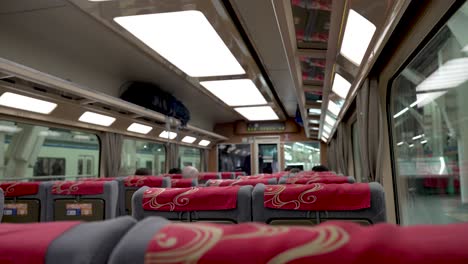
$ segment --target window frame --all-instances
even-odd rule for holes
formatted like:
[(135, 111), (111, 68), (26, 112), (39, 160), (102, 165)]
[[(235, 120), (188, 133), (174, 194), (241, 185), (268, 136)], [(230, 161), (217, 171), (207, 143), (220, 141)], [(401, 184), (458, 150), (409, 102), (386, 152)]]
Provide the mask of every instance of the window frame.
[[(460, 8), (462, 6), (468, 1), (464, 0), (456, 0), (447, 10), (422, 39), (404, 60), (404, 61), (391, 76), (386, 85), (385, 102), (385, 106), (387, 115), (386, 118), (388, 129), (389, 141), (390, 159), (391, 163), (390, 166), (391, 170), (393, 194), (395, 206), (395, 216), (396, 224), (401, 225), (401, 217), (399, 191), (397, 181), (397, 174), (395, 148), (395, 138), (393, 130), (394, 124), (392, 104), (392, 100), (394, 95), (393, 90), (393, 86), (394, 82), (408, 65), (412, 62), (429, 43), (433, 39)], [(407, 15), (402, 18), (407, 18)]]

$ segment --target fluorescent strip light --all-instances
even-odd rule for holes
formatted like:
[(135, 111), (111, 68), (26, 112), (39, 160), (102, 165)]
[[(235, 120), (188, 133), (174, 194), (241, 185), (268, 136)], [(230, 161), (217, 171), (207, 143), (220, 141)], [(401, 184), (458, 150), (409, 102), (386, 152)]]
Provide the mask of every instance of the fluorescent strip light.
[(96, 113), (88, 111), (86, 111), (80, 116), (79, 121), (92, 124), (104, 126), (108, 127), (109, 126), (113, 124), (116, 119), (116, 118)]
[(400, 146), (404, 144), (404, 142), (401, 142), (397, 143), (397, 146)]
[(412, 140), (416, 140), (421, 138), (425, 135), (423, 134), (419, 134), (421, 135), (414, 136), (412, 139)]
[(333, 115), (338, 116), (341, 109), (337, 104), (330, 100), (328, 105), (328, 109)]
[(426, 144), (427, 142), (427, 140), (424, 140), (419, 143), (423, 144)]
[(150, 126), (145, 125), (137, 123), (132, 123), (127, 129), (127, 131), (139, 133), (144, 134), (148, 134), (153, 128)]
[(194, 137), (189, 136), (185, 136), (182, 140), (182, 142), (191, 144), (196, 141), (196, 138)]
[(333, 127), (335, 124), (336, 122), (337, 121), (328, 115), (326, 115), (325, 120), (325, 122), (329, 124), (329, 125)]
[(4, 92), (0, 97), (0, 105), (4, 106), (23, 110), (28, 111), (44, 114), (50, 114), (57, 106), (57, 104), (50, 102), (38, 99), (9, 92)]
[(339, 96), (344, 99), (346, 99), (347, 96), (351, 86), (351, 83), (349, 82), (339, 74), (337, 73), (336, 72), (335, 77), (333, 82), (332, 91)]
[(237, 79), (233, 80), (229, 80), (207, 81), (200, 82), (200, 84), (225, 103), (230, 106), (236, 106), (259, 105), (266, 104), (267, 102), (263, 96), (253, 82), (249, 79)]
[(270, 106), (259, 106), (257, 107), (248, 107), (234, 108), (236, 111), (247, 119), (251, 121), (273, 120), (277, 120), (279, 119), (277, 115)]
[(327, 138), (323, 137), (322, 136), (321, 140), (326, 143), (327, 142)]
[(170, 62), (190, 76), (195, 77), (219, 76), (245, 74), (245, 71), (236, 59), (202, 12), (194, 10), (184, 11), (117, 17), (113, 20), (120, 25), (144, 43)]
[(412, 148), (414, 147), (414, 144), (411, 144), (407, 147)]
[(446, 62), (415, 88), (417, 92), (436, 90), (448, 89), (457, 87), (463, 83), (468, 80), (468, 71), (466, 71), (468, 64), (468, 58), (458, 58)]
[(159, 137), (172, 140), (177, 137), (177, 133), (164, 130), (165, 131), (162, 131), (159, 135)]
[(320, 115), (321, 113), (321, 109), (318, 109), (312, 108), (308, 110), (309, 114), (314, 115)]
[(311, 130), (319, 131), (318, 130), (320, 129), (317, 127), (312, 127)]
[(440, 92), (435, 92), (423, 93), (421, 94), (417, 93), (416, 96), (417, 100), (410, 105), (410, 107), (417, 105), (419, 109), (420, 108), (434, 101), (441, 96), (443, 96), (448, 91), (444, 91)]
[(322, 103), (322, 100), (316, 100), (317, 103)]
[(402, 115), (410, 109), (407, 107), (405, 108), (393, 116), (395, 118), (396, 118)]
[(315, 120), (309, 120), (309, 123), (314, 124), (319, 124), (320, 122), (321, 121), (317, 120), (313, 119)]
[(360, 65), (365, 54), (371, 41), (376, 29), (375, 25), (355, 11), (350, 9), (347, 20), (345, 32), (344, 34), (340, 52), (342, 55), (353, 63), (358, 66)]
[(199, 143), (200, 146), (208, 146), (211, 142), (212, 141), (205, 140), (201, 140)]
[(332, 127), (326, 125), (325, 124), (323, 128), (325, 132), (326, 131), (328, 133), (330, 133), (332, 129)]

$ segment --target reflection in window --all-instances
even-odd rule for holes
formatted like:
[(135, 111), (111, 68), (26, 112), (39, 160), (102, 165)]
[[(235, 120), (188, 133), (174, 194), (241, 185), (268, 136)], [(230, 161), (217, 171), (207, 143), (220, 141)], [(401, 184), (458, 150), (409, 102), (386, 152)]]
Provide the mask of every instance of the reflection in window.
[(284, 155), (285, 163), (286, 167), (294, 168), (298, 168), (302, 170), (311, 170), (313, 166), (320, 165), (320, 151), (319, 142), (305, 143), (298, 142), (294, 143), (284, 143)]
[(120, 176), (134, 175), (137, 169), (146, 169), (151, 172), (152, 175), (157, 175), (162, 174), (166, 172), (165, 164), (166, 160), (166, 150), (163, 144), (147, 141), (138, 140), (134, 139), (126, 138), (123, 142), (122, 150)]
[(249, 175), (251, 174), (251, 148), (250, 144), (219, 144), (218, 147), (218, 170), (221, 172), (225, 172), (242, 171)]
[(182, 170), (185, 166), (192, 166), (196, 168), (200, 171), (201, 171), (201, 150), (197, 148), (193, 148), (189, 147), (179, 146), (178, 155), (179, 153), (179, 165)]
[(441, 224), (468, 221), (468, 210), (461, 205), (468, 203), (468, 156), (468, 105), (465, 100), (468, 96), (468, 39), (466, 35), (468, 4), (464, 4), (461, 8), (398, 76), (392, 84), (391, 113), (393, 132), (393, 147), (396, 179), (401, 222), (405, 225), (425, 223), (430, 224)]
[(36, 176), (62, 176), (57, 178), (62, 179), (66, 176), (90, 176), (97, 177), (99, 173), (99, 157), (100, 145), (97, 135), (64, 129), (52, 128), (8, 121), (0, 121), (0, 179), (5, 178), (38, 177)]

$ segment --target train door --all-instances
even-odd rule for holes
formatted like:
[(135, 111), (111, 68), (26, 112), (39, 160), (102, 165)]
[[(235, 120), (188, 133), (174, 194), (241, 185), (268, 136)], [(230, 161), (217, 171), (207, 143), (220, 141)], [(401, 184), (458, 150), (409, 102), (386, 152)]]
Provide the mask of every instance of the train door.
[(80, 155), (78, 159), (78, 175), (89, 176), (94, 176), (93, 173), (94, 161), (94, 157), (90, 155)]
[(280, 163), (281, 165), (279, 152), (280, 146), (280, 137), (257, 137), (254, 144), (255, 152), (254, 150), (255, 156), (255, 163), (256, 161), (255, 172), (256, 174), (263, 173), (274, 173), (280, 171)]

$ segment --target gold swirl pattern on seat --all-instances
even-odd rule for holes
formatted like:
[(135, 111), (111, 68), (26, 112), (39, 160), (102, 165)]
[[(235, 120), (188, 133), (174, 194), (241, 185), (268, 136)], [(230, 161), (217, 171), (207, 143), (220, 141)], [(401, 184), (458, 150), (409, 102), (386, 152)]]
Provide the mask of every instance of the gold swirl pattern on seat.
[(188, 196), (199, 191), (199, 187), (193, 187), (182, 193), (174, 197), (172, 201), (164, 203), (159, 203), (157, 199), (161, 194), (169, 189), (158, 188), (154, 188), (146, 190), (143, 196), (143, 207), (145, 208), (157, 210), (165, 207), (169, 207), (169, 211), (175, 211), (176, 206), (181, 207), (188, 205), (191, 200), (187, 197), (183, 196)]
[[(284, 185), (276, 185), (266, 186), (264, 196), (265, 198), (264, 203), (270, 205), (275, 208), (281, 208), (290, 204), (292, 204), (295, 206), (291, 209), (299, 209), (302, 204), (311, 204), (317, 201), (317, 197), (311, 193), (313, 193), (318, 191), (324, 189), (324, 185), (316, 183), (309, 188), (304, 191), (297, 196), (297, 199), (291, 199), (287, 201), (282, 201), (280, 196), (283, 191), (288, 187)], [(295, 186), (289, 186), (290, 189), (297, 187)], [(298, 186), (297, 188), (302, 190), (302, 186)]]
[(250, 223), (235, 225), (219, 225), (198, 223), (194, 224), (168, 224), (159, 231), (149, 243), (145, 258), (145, 264), (160, 263), (174, 264), (211, 263), (259, 263), (278, 264), (289, 263), (300, 259), (307, 263), (312, 263), (310, 257), (330, 253), (342, 247), (349, 242), (349, 234), (341, 227), (329, 224), (312, 227), (303, 227), (269, 226), (264, 224)]
[(104, 190), (103, 185), (107, 182), (99, 181), (58, 181), (53, 184), (52, 190), (52, 194), (59, 195), (85, 195), (102, 194)]

